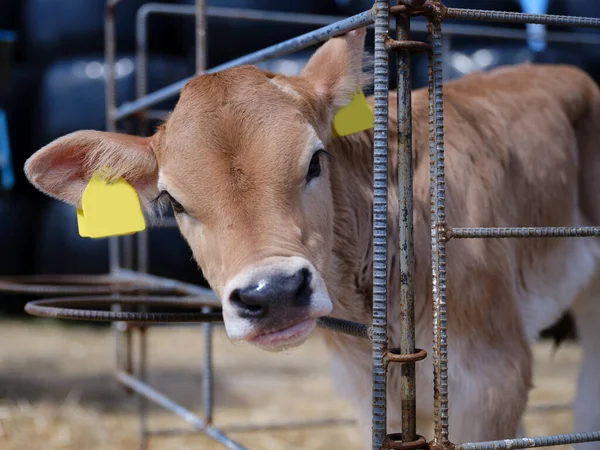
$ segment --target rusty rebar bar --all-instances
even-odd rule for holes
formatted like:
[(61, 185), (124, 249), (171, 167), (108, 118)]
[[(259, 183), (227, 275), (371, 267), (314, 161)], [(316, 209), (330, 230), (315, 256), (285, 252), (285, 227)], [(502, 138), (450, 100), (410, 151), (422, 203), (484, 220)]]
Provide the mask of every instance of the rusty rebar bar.
[[(414, 265), (413, 221), (413, 202), (412, 143), (412, 122), (411, 93), (412, 87), (410, 57), (410, 52), (420, 48), (410, 41), (410, 18), (399, 14), (396, 18), (396, 36), (398, 45), (390, 47), (397, 51), (397, 109), (398, 193), (399, 245), (400, 263), (399, 267), (400, 287), (400, 353), (405, 355), (414, 353), (415, 347), (415, 336), (414, 285), (413, 279)], [(401, 381), (402, 437), (406, 442), (416, 439), (416, 395), (415, 362), (409, 362), (401, 365)], [(429, 44), (423, 42), (428, 48)], [(407, 46), (402, 43), (412, 44)]]
[[(387, 50), (396, 51), (424, 52), (429, 51), (430, 47), (430, 43), (419, 41), (415, 41), (400, 39), (387, 39), (386, 46)], [(405, 17), (403, 16), (397, 16), (400, 17)]]

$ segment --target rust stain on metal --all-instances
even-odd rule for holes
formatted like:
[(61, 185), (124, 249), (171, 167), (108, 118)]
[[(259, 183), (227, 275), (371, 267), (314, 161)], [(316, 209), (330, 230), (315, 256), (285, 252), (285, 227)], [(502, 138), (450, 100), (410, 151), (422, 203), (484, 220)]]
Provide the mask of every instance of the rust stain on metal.
[(452, 443), (448, 441), (448, 442), (443, 443), (439, 442), (434, 439), (430, 443), (429, 441), (428, 448), (431, 450), (455, 450), (456, 446)]
[(386, 42), (386, 48), (389, 50), (399, 51), (418, 52), (424, 52), (428, 51), (431, 47), (429, 43), (420, 41), (403, 40), (387, 39)]
[(387, 351), (384, 357), (387, 362), (404, 363), (413, 363), (425, 359), (427, 355), (426, 351), (422, 349), (415, 349), (416, 351), (410, 354), (401, 354), (400, 349), (392, 348)]
[(391, 433), (386, 436), (386, 439), (384, 444), (384, 448), (392, 450), (415, 450), (426, 449), (430, 446), (423, 436), (417, 435), (415, 440), (411, 441), (403, 441), (401, 433)]

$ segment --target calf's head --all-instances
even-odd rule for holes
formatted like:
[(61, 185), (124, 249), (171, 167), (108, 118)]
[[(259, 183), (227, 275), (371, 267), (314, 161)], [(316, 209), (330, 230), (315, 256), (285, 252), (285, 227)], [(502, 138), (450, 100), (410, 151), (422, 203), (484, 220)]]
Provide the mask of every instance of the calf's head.
[(180, 229), (210, 285), (222, 301), (225, 324), (229, 338), (234, 341), (248, 341), (265, 349), (276, 350), (300, 345), (314, 328), (317, 317), (331, 313), (332, 305), (326, 283), (331, 267), (333, 236), (333, 204), (329, 178), (332, 161), (327, 151), (333, 114), (348, 103), (364, 82), (361, 67), (365, 33), (364, 28), (329, 41), (316, 51), (298, 78), (276, 75), (248, 66), (196, 77), (186, 85), (173, 112), (150, 138), (95, 131), (80, 131), (61, 137), (32, 155), (24, 167), (28, 180), (46, 194), (75, 205), (80, 205), (82, 194), (94, 171), (107, 166), (114, 176), (122, 176), (136, 189), (144, 206), (152, 209), (155, 200), (171, 203)]

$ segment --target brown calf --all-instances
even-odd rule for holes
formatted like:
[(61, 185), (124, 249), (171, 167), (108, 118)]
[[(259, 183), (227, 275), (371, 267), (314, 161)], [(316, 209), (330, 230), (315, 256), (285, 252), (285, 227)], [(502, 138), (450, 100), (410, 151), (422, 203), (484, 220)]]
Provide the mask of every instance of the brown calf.
[[(180, 228), (212, 288), (222, 300), (226, 329), (231, 340), (247, 341), (271, 351), (300, 345), (313, 330), (317, 316), (328, 315), (363, 322), (370, 322), (372, 281), (372, 130), (340, 138), (330, 136), (333, 113), (348, 103), (363, 82), (361, 65), (365, 31), (359, 30), (329, 41), (316, 52), (299, 77), (279, 76), (246, 66), (197, 77), (185, 86), (175, 110), (151, 138), (84, 130), (61, 137), (34, 154), (24, 168), (31, 182), (46, 194), (77, 205), (92, 172), (107, 165), (134, 185), (145, 205), (158, 196), (171, 202)], [(531, 343), (566, 310), (573, 310), (584, 351), (578, 398), (575, 403), (576, 430), (585, 431), (600, 428), (600, 383), (595, 381), (600, 367), (600, 304), (595, 297), (600, 246), (596, 238), (521, 240), (467, 240), (450, 242), (447, 250), (449, 339), (450, 439), (455, 442), (515, 437), (532, 383)], [(600, 224), (600, 150), (600, 89), (579, 69), (562, 66), (523, 65), (467, 76), (444, 87), (448, 223), (459, 226), (559, 226)], [(417, 346), (432, 351), (430, 290), (428, 112), (427, 91), (418, 90), (413, 93), (415, 272)], [(365, 438), (369, 434), (371, 363), (369, 342), (325, 331), (337, 385), (356, 404)], [(390, 251), (389, 308), (391, 346), (398, 346), (398, 251)], [(418, 412), (432, 414), (432, 366), (430, 358), (417, 365)], [(396, 127), (390, 126), (390, 190), (389, 221), (393, 230), (397, 226)], [(391, 367), (389, 429), (400, 430), (399, 369)], [(390, 235), (390, 249), (397, 249), (397, 235)]]

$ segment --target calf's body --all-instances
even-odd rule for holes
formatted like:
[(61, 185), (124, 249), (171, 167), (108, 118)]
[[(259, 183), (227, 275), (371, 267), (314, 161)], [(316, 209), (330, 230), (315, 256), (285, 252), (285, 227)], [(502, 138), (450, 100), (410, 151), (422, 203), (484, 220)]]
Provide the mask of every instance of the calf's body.
[[(599, 191), (600, 183), (600, 93), (592, 80), (574, 68), (558, 66), (518, 66), (465, 77), (444, 85), (447, 225), (471, 227), (536, 226), (586, 226), (600, 223)], [(566, 309), (573, 308), (585, 353), (579, 396), (575, 403), (577, 431), (592, 431), (600, 425), (597, 402), (600, 398), (594, 374), (600, 367), (596, 342), (600, 336), (595, 324), (600, 316), (600, 303), (595, 295), (600, 249), (598, 238), (547, 239), (488, 239), (451, 241), (447, 246), (447, 298), (449, 346), (450, 437), (453, 442), (498, 439), (516, 435), (532, 382), (530, 346), (541, 330), (553, 324)], [(369, 322), (372, 279), (372, 132), (331, 141), (330, 151), (337, 157), (331, 180), (336, 208), (336, 245), (334, 249), (347, 276), (330, 285), (336, 316)], [(426, 89), (413, 91), (413, 137), (416, 345), (432, 354), (432, 316), (429, 207), (429, 184), (428, 99)], [(370, 345), (351, 337), (324, 331), (332, 353), (336, 382), (363, 412), (365, 436), (369, 434), (370, 400)], [(398, 235), (389, 233), (389, 326), (390, 346), (399, 347), (399, 267)], [(390, 93), (390, 157), (388, 222), (392, 231), (398, 227), (397, 178), (396, 172), (397, 150), (395, 95)], [(417, 365), (417, 412), (433, 415), (433, 369), (431, 356)], [(392, 364), (388, 392), (390, 430), (400, 430), (400, 370)]]
[[(187, 84), (173, 113), (151, 138), (87, 131), (77, 132), (56, 140), (32, 156), (24, 168), (31, 182), (47, 194), (77, 205), (92, 172), (107, 166), (134, 185), (146, 205), (153, 197), (170, 200), (180, 228), (212, 288), (222, 300), (226, 330), (232, 340), (248, 342), (272, 351), (300, 345), (313, 330), (317, 316), (328, 315), (366, 323), (371, 321), (372, 281), (372, 130), (336, 139), (330, 133), (334, 113), (350, 101), (363, 82), (361, 67), (365, 29), (326, 42), (314, 55), (299, 77), (285, 77), (246, 66), (196, 78)], [(595, 381), (600, 365), (599, 327), (600, 303), (595, 299), (600, 245), (596, 238), (451, 240), (447, 247), (447, 276), (450, 439), (455, 443), (517, 436), (532, 380), (531, 343), (566, 310), (573, 310), (584, 351), (578, 396), (575, 403), (576, 430), (588, 431), (600, 428), (600, 384)], [(465, 77), (444, 86), (447, 220), (449, 226), (563, 226), (600, 224), (600, 153), (597, 148), (600, 131), (600, 92), (592, 80), (578, 69), (562, 66), (523, 65)], [(419, 89), (413, 93), (413, 138), (416, 346), (432, 352), (431, 274), (429, 236), (429, 164), (427, 92)], [(368, 341), (321, 330), (330, 351), (335, 383), (356, 406), (366, 446), (370, 441), (371, 348)], [(389, 345), (399, 346), (398, 235), (389, 233)], [(390, 95), (390, 161), (389, 230), (397, 229), (398, 214), (394, 93)], [(424, 416), (433, 414), (432, 356), (417, 364), (417, 410)], [(400, 431), (400, 369), (392, 364), (388, 386), (390, 431)]]

